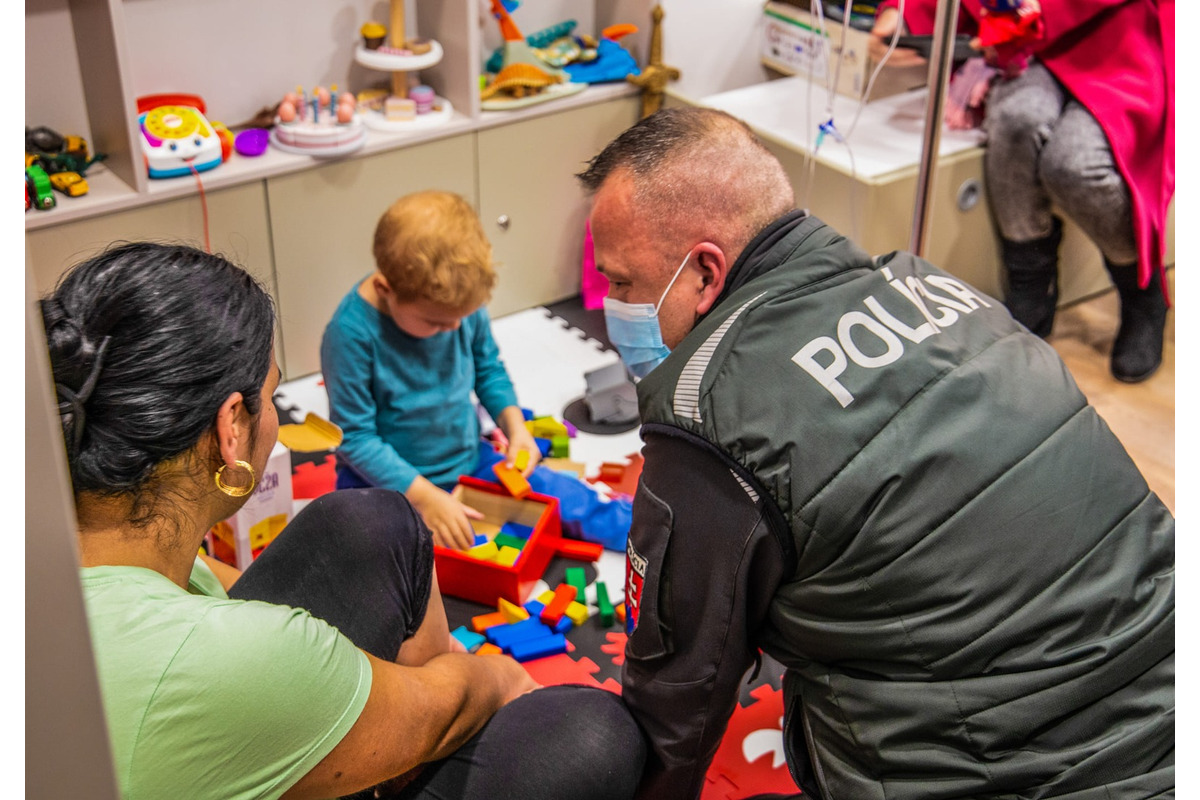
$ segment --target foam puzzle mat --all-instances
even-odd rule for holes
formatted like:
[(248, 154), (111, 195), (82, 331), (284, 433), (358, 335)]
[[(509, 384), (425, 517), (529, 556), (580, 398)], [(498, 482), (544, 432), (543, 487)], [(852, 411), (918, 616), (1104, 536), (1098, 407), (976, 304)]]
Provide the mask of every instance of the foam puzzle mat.
[[(494, 337), (517, 392), (518, 402), (538, 416), (546, 415), (562, 420), (564, 408), (585, 394), (585, 374), (618, 361), (618, 355), (607, 347), (602, 331), (585, 332), (555, 312), (563, 303), (549, 308), (539, 307), (495, 319), (492, 323)], [(744, 684), (739, 702), (708, 774), (701, 800), (733, 800), (764, 792), (797, 793), (784, 759), (782, 731), (783, 703), (781, 686), (782, 666), (767, 657), (754, 681)], [(567, 632), (568, 652), (525, 662), (526, 670), (543, 685), (574, 683), (595, 686), (619, 694), (625, 635), (619, 622), (608, 628), (601, 625), (594, 602), (590, 603), (591, 619)], [(629, 464), (633, 475), (640, 466), (641, 436), (634, 430), (608, 436), (579, 432), (570, 441), (570, 460), (584, 465), (586, 477), (596, 478), (603, 464)], [(531, 599), (565, 581), (566, 568), (583, 566), (589, 601), (594, 601), (594, 583), (603, 580), (615, 605), (624, 599), (625, 555), (605, 550), (598, 561), (587, 563), (555, 556), (531, 594)], [(329, 419), (328, 400), (319, 374), (281, 384), (274, 398), (281, 424), (303, 422), (308, 411)], [(297, 510), (310, 499), (333, 489), (335, 477), (332, 451), (293, 454), (293, 488)], [(451, 630), (463, 625), (470, 628), (471, 618), (497, 609), (453, 597), (444, 598)], [(594, 483), (598, 491), (610, 494), (633, 489), (625, 483), (614, 489), (603, 483)], [(578, 314), (567, 314), (577, 322), (588, 319)]]

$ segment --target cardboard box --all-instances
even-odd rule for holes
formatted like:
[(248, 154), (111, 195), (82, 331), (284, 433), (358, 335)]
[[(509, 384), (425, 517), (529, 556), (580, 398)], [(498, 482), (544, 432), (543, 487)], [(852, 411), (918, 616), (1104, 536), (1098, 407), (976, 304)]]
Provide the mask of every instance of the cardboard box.
[(234, 516), (214, 526), (209, 537), (213, 556), (242, 570), (246, 569), (262, 549), (277, 537), (292, 517), (293, 505), (291, 451), (277, 442), (249, 500)]
[[(818, 87), (827, 87), (836, 77), (835, 92), (861, 100), (875, 65), (867, 53), (871, 34), (824, 17), (824, 36), (816, 15), (784, 2), (767, 2), (764, 9), (764, 36), (761, 62), (781, 74), (807, 76)], [(880, 69), (868, 100), (878, 99), (925, 86), (928, 76), (927, 66)]]
[(519, 558), (510, 566), (475, 558), (461, 551), (435, 545), (434, 555), (436, 573), (441, 593), (494, 607), (501, 598), (519, 605), (526, 602), (536, 582), (540, 580), (561, 539), (561, 525), (557, 498), (532, 492), (521, 499), (513, 498), (499, 485), (463, 476), (453, 493), (461, 502), (480, 511), (486, 519), (472, 522), (476, 530), (492, 539), (506, 522), (533, 528)]

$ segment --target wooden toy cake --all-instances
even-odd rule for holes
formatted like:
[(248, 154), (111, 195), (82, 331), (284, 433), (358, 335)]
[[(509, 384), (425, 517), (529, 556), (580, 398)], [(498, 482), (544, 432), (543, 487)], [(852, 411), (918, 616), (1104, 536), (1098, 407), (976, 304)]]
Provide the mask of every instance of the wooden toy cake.
[(280, 104), (271, 136), (272, 144), (286, 152), (316, 156), (335, 156), (355, 151), (365, 144), (367, 134), (366, 127), (357, 111), (357, 100), (352, 92), (338, 92), (336, 85), (330, 90), (317, 86), (310, 95), (298, 87), (296, 91), (286, 94)]

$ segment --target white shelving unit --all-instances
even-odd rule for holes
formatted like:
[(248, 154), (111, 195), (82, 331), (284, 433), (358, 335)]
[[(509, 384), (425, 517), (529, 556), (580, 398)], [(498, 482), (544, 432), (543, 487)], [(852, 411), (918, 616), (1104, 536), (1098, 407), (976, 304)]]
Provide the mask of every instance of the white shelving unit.
[[(356, 92), (378, 85), (395, 72), (420, 72), (421, 82), (434, 88), (443, 111), (403, 123), (369, 119), (368, 143), (345, 158), (362, 158), (525, 118), (525, 111), (502, 112), (502, 121), (481, 110), (478, 93), (480, 71), (496, 40), (495, 24), (474, 0), (257, 0), (252, 4), (236, 0), (32, 0), (26, 1), (26, 123), (84, 136), (94, 150), (108, 157), (88, 170), (89, 194), (78, 198), (60, 198), (55, 210), (27, 212), (24, 222), (27, 232), (200, 193), (194, 176), (151, 181), (142, 163), (136, 120), (136, 97), (163, 92), (188, 92), (205, 97), (209, 120), (220, 121), (235, 130), (294, 86), (338, 85)], [(650, 0), (549, 0), (518, 12), (527, 30), (533, 31), (568, 17), (581, 18), (580, 32), (627, 20), (648, 25)], [(206, 192), (319, 166), (325, 159), (270, 150), (256, 159), (233, 154), (230, 160), (200, 176)], [(358, 31), (366, 20), (389, 20), (400, 6), (407, 36), (431, 40), (430, 53), (408, 56), (373, 52), (363, 47)], [(621, 83), (593, 86), (579, 96), (559, 100), (530, 112), (538, 116), (634, 93), (633, 88)], [(640, 58), (649, 36), (640, 33), (622, 40)]]

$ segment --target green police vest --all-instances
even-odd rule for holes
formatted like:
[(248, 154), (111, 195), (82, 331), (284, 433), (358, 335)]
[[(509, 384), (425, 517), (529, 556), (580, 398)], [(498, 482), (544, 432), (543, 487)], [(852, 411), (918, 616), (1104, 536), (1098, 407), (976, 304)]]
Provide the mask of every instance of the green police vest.
[(734, 268), (739, 284), (637, 388), (643, 422), (672, 425), (703, 437), (745, 468), (785, 519), (796, 565), (777, 593), (758, 645), (787, 666), (785, 739), (791, 753), (806, 747), (826, 798), (1049, 797), (1107, 784), (1113, 796), (1136, 796), (1142, 788), (1172, 786), (1173, 762), (1174, 520), (1081, 393), (1052, 348), (1017, 325), (998, 302), (911, 254), (895, 254), (875, 260), (811, 216), (770, 237), (761, 235)]

